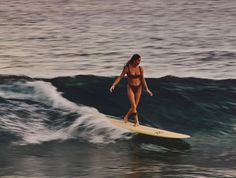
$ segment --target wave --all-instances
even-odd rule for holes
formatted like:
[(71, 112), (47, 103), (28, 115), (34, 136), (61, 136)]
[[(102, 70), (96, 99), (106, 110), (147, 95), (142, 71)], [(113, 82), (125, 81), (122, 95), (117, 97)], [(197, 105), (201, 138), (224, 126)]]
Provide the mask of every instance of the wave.
[(1, 109), (0, 132), (4, 133), (3, 140), (6, 136), (14, 140), (16, 144), (36, 144), (56, 140), (78, 139), (94, 143), (110, 143), (120, 139), (129, 139), (130, 135), (123, 131), (114, 127), (106, 118), (104, 114), (98, 112), (95, 108), (82, 105), (78, 105), (61, 96), (61, 93), (49, 82), (21, 77), (10, 76), (6, 77), (2, 77), (2, 82), (0, 86), (0, 101)]
[[(117, 117), (122, 117), (127, 111), (129, 107), (129, 102), (126, 93), (126, 78), (121, 82), (112, 94), (109, 92), (109, 88), (115, 77), (104, 77), (88, 75), (80, 75), (71, 77), (61, 77), (49, 79), (31, 78), (24, 76), (0, 76), (0, 99), (1, 111), (0, 132), (12, 139), (18, 144), (32, 144), (41, 143), (47, 141), (58, 140), (77, 139), (94, 143), (110, 143), (119, 140), (124, 140), (132, 138), (130, 134), (112, 126), (106, 118), (106, 115), (111, 115)], [(168, 76), (160, 78), (146, 78), (150, 88), (154, 92), (154, 97), (149, 97), (144, 90), (139, 107), (140, 123), (173, 131), (186, 133), (196, 137), (224, 137), (234, 133), (236, 128), (235, 118), (236, 114), (236, 80), (231, 79), (225, 80), (216, 80), (193, 78), (180, 78), (172, 76)], [(2, 135), (1, 140), (5, 139)]]
[[(140, 118), (141, 123), (173, 130), (184, 130), (188, 132), (198, 131), (215, 132), (234, 132), (235, 118), (236, 112), (235, 108), (236, 104), (236, 80), (216, 80), (192, 78), (179, 78), (171, 76), (167, 76), (165, 77), (156, 79), (151, 77), (147, 79), (150, 88), (153, 92), (155, 96), (149, 97), (144, 91), (139, 107)], [(123, 80), (112, 95), (109, 91), (109, 87), (114, 80), (112, 77), (80, 76), (76, 76), (74, 77), (61, 77), (48, 80), (62, 92), (64, 97), (73, 102), (78, 104), (82, 104), (96, 108), (103, 113), (120, 117), (126, 113), (129, 107), (129, 102), (126, 93), (126, 80)]]

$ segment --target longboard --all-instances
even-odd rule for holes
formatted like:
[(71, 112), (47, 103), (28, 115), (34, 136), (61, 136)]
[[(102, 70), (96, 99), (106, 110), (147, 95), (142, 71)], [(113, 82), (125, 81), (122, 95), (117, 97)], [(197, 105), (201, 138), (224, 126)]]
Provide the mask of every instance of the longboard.
[(112, 124), (118, 127), (129, 130), (130, 131), (139, 134), (149, 135), (151, 136), (167, 138), (181, 139), (190, 138), (191, 136), (189, 135), (178, 133), (170, 131), (159, 129), (142, 125), (136, 126), (135, 128), (134, 123), (129, 122), (125, 123), (123, 122), (125, 121), (121, 120), (115, 119), (108, 116), (108, 118)]

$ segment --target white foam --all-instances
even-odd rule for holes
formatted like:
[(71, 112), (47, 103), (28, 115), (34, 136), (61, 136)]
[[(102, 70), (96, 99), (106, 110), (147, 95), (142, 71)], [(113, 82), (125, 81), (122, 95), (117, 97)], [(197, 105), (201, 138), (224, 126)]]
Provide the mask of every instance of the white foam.
[[(31, 123), (27, 126), (23, 124), (18, 122), (17, 125), (22, 128), (21, 133), (23, 137), (24, 142), (21, 142), (21, 144), (38, 144), (42, 142), (57, 140), (65, 140), (74, 138), (78, 138), (91, 143), (100, 143), (104, 144), (113, 143), (121, 139), (130, 139), (131, 135), (126, 134), (126, 132), (113, 126), (103, 115), (99, 113), (95, 114), (90, 113), (88, 114), (84, 114), (76, 119), (73, 124), (65, 128), (59, 129), (49, 129), (44, 126), (43, 122), (37, 122)], [(82, 126), (82, 132), (80, 129)]]
[(72, 102), (69, 101), (63, 97), (62, 98), (62, 93), (57, 91), (56, 87), (55, 87), (50, 83), (42, 81), (36, 81), (32, 82), (28, 82), (23, 85), (30, 87), (34, 87), (34, 93), (35, 91), (33, 98), (46, 104), (50, 104), (54, 107), (68, 109), (72, 111), (77, 110), (78, 106)]
[(34, 101), (41, 102), (45, 104), (50, 105), (54, 107), (58, 107), (60, 108), (64, 107), (64, 109), (74, 110), (77, 109), (77, 105), (71, 102), (70, 102), (60, 95), (63, 93), (58, 92), (56, 88), (51, 83), (42, 81), (36, 81), (30, 82), (32, 81), (28, 82), (17, 82), (13, 84), (9, 85), (2, 85), (1, 87), (0, 96), (5, 98), (8, 99), (28, 99)]
[(79, 113), (83, 115), (77, 119), (68, 129), (68, 131), (72, 136), (75, 132), (76, 134), (77, 129), (83, 126), (83, 132), (79, 133), (82, 138), (90, 142), (95, 143), (110, 143), (122, 138), (123, 139), (127, 139), (131, 138), (131, 135), (125, 134), (129, 132), (118, 128), (111, 124), (111, 123), (106, 117), (106, 116), (98, 112), (95, 108), (87, 107), (80, 107), (79, 112)]

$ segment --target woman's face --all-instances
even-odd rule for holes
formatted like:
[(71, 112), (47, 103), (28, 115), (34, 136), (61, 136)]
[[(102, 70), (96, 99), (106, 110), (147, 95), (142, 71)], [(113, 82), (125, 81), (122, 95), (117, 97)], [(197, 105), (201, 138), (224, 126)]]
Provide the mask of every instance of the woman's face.
[(138, 59), (134, 61), (134, 66), (138, 66), (140, 64), (141, 60), (141, 58)]

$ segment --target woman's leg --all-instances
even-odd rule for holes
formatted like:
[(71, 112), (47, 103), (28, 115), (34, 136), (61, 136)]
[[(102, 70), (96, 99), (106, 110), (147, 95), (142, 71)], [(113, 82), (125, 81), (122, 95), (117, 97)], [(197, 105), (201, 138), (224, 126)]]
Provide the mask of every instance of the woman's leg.
[(135, 98), (135, 94), (131, 87), (129, 86), (127, 86), (127, 92), (129, 100), (130, 101), (131, 107), (128, 111), (124, 118), (124, 121), (127, 122), (128, 120), (128, 118), (131, 114), (136, 113), (137, 113), (136, 106)]
[[(142, 86), (140, 86), (135, 93), (135, 97), (136, 111), (141, 97), (142, 91)], [(139, 124), (139, 122), (138, 113), (134, 115), (135, 122), (135, 126), (138, 126)]]
[(139, 104), (142, 92), (142, 86), (139, 86), (139, 87), (135, 93), (135, 99), (136, 107), (138, 107), (138, 103)]
[(124, 117), (124, 122), (127, 123), (128, 121), (129, 116), (132, 114), (132, 108), (129, 108), (129, 109), (125, 116)]

